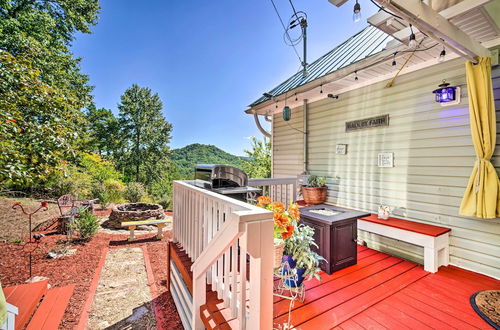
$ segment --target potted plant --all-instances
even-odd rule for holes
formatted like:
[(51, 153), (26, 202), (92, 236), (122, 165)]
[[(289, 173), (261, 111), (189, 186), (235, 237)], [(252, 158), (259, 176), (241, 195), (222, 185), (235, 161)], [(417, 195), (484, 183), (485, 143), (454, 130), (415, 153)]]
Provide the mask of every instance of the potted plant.
[(324, 177), (313, 175), (308, 176), (308, 182), (307, 186), (302, 186), (302, 193), (305, 203), (312, 205), (324, 203), (326, 200), (327, 195), (326, 178)]
[(300, 223), (294, 230), (293, 234), (285, 243), (284, 255), (291, 255), (294, 262), (290, 265), (290, 269), (295, 267), (296, 277), (295, 281), (287, 279), (286, 284), (291, 287), (300, 286), (304, 279), (310, 280), (314, 277), (320, 280), (319, 273), (320, 269), (319, 265), (320, 261), (325, 260), (324, 258), (312, 250), (312, 247), (318, 247), (314, 239), (314, 229), (311, 227)]
[(257, 206), (274, 212), (274, 255), (275, 253), (274, 264), (275, 268), (281, 266), (283, 255), (283, 251), (285, 247), (285, 243), (292, 235), (300, 217), (299, 206), (295, 203), (291, 203), (287, 209), (281, 202), (272, 202), (271, 198), (267, 196), (261, 196), (257, 198)]

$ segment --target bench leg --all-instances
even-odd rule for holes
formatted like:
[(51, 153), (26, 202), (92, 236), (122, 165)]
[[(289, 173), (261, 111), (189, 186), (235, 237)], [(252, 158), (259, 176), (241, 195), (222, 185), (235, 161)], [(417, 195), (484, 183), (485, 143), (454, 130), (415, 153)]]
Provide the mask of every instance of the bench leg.
[(438, 261), (438, 251), (434, 248), (424, 247), (424, 270), (433, 273), (437, 272), (439, 266)]
[(163, 237), (163, 233), (162, 229), (165, 225), (164, 223), (161, 223), (157, 224), (157, 226), (158, 232), (156, 238), (158, 239), (162, 239)]
[(136, 228), (136, 226), (129, 226), (130, 234), (129, 239), (128, 237), (128, 241), (132, 241), (136, 240), (136, 237), (134, 236), (134, 232)]

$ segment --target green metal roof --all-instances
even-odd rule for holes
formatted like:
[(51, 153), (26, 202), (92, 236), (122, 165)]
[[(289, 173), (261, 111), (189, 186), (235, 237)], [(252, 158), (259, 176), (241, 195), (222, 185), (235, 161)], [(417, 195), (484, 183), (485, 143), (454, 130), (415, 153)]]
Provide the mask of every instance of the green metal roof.
[[(388, 41), (393, 40), (393, 37), (373, 26), (368, 26), (310, 64), (307, 66), (308, 75), (303, 78), (302, 70), (296, 73), (285, 81), (268, 92), (272, 95), (277, 96), (283, 94), (342, 68), (346, 67), (358, 61), (378, 53), (383, 50)], [(252, 107), (271, 99), (263, 95), (249, 106)]]

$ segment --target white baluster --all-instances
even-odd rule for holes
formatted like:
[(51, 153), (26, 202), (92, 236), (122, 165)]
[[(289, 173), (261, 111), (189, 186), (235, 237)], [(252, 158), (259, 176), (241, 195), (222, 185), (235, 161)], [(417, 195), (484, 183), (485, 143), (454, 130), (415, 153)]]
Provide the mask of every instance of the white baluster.
[(248, 237), (246, 233), (239, 239), (240, 249), (240, 259), (239, 266), (240, 264), (239, 279), (239, 291), (238, 300), (239, 306), (238, 313), (238, 317), (240, 329), (246, 329), (246, 324), (247, 320), (246, 313), (246, 301), (247, 297), (246, 293), (247, 287), (246, 275), (247, 271), (247, 265), (246, 261), (247, 257), (247, 247)]
[(231, 248), (231, 295), (230, 304), (231, 314), (232, 318), (237, 317), (238, 285), (237, 287), (238, 269), (238, 239)]

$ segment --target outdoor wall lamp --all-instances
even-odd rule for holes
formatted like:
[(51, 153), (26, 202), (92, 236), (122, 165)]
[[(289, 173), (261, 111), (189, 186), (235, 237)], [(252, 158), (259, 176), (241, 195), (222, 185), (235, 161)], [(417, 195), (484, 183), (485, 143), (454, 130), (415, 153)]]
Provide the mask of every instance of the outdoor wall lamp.
[(435, 94), (435, 101), (443, 106), (449, 105), (456, 104), (460, 103), (460, 88), (456, 86), (452, 86), (444, 80), (439, 86), (440, 87), (432, 92)]
[(283, 120), (285, 121), (289, 121), (291, 118), (291, 108), (289, 106), (285, 106), (283, 109)]

